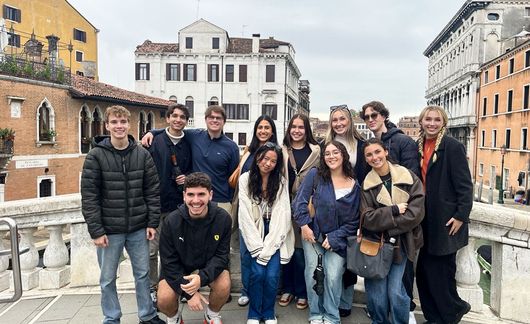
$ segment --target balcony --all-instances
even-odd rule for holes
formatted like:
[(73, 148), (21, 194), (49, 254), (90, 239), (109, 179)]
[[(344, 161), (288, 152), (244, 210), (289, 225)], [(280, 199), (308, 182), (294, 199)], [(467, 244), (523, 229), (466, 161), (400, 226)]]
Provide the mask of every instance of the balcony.
[(28, 79), (51, 82), (60, 84), (69, 85), (71, 84), (71, 76), (68, 68), (60, 65), (54, 65), (47, 63), (43, 63), (27, 59), (20, 56), (4, 54), (4, 56), (0, 58), (0, 74), (23, 78)]

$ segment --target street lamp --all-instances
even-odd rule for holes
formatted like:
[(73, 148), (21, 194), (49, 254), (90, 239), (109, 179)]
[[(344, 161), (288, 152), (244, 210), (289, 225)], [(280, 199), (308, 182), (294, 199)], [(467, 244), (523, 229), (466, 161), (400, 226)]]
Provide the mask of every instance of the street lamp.
[(507, 151), (506, 145), (502, 145), (500, 149), (501, 157), (501, 182), (499, 190), (499, 194), (498, 203), (500, 204), (504, 204), (504, 183), (503, 179), (504, 173), (504, 158)]

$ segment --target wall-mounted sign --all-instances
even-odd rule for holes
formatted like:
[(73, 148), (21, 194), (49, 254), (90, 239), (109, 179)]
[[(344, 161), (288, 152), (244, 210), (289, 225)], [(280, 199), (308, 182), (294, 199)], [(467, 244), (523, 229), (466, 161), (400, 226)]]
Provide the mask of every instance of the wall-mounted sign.
[(16, 169), (34, 168), (43, 167), (48, 167), (48, 160), (46, 159), (36, 159), (34, 160), (20, 160), (16, 161)]

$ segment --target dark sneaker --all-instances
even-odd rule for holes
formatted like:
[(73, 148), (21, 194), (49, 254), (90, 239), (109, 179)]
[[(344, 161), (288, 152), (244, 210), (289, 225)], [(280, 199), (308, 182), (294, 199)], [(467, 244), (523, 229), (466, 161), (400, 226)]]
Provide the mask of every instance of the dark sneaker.
[(340, 317), (347, 317), (351, 315), (351, 309), (345, 309), (339, 308), (339, 313)]
[(465, 304), (463, 309), (462, 310), (462, 311), (457, 314), (456, 319), (453, 323), (455, 324), (460, 322), (463, 316), (468, 313), (471, 309), (471, 305), (468, 303), (464, 301)]
[(162, 320), (157, 315), (151, 319), (147, 321), (141, 321), (138, 323), (143, 324), (165, 324), (166, 322)]

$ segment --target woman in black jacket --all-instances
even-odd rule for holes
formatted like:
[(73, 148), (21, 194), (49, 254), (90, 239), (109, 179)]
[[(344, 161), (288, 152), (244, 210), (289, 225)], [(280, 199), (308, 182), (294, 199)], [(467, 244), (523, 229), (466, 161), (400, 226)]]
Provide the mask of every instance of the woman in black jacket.
[(422, 223), (424, 238), (424, 246), (420, 251), (417, 268), (417, 284), (423, 313), (428, 323), (458, 323), (461, 319), (470, 309), (470, 305), (458, 296), (455, 277), (456, 269), (456, 254), (458, 250), (468, 244), (468, 231), (469, 215), (472, 207), (473, 187), (464, 145), (445, 134), (448, 120), (447, 114), (441, 106), (429, 106), (424, 108), (419, 117), (421, 128), (418, 143), (422, 178), (425, 192), (425, 217)]

